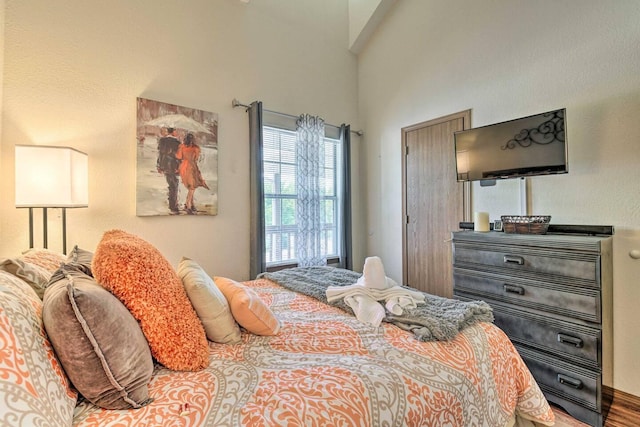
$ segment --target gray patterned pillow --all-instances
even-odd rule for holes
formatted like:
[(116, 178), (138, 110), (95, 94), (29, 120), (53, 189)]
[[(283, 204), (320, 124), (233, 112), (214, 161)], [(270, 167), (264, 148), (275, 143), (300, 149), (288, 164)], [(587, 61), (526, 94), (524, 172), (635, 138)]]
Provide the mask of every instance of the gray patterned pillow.
[(12, 274), (21, 279), (32, 287), (41, 300), (43, 297), (46, 286), (51, 277), (51, 273), (42, 267), (35, 264), (30, 263), (18, 258), (9, 258), (0, 260), (0, 269)]
[(31, 287), (24, 281), (5, 271), (0, 271), (0, 341), (2, 348), (2, 356), (0, 362), (0, 425), (23, 425), (47, 427), (71, 426), (77, 397), (61, 367), (45, 334), (42, 322), (42, 302)]
[(47, 270), (50, 274), (56, 271), (60, 266), (62, 264), (66, 262), (66, 256), (58, 252), (47, 249), (31, 248), (21, 254), (18, 258), (26, 262), (37, 265)]

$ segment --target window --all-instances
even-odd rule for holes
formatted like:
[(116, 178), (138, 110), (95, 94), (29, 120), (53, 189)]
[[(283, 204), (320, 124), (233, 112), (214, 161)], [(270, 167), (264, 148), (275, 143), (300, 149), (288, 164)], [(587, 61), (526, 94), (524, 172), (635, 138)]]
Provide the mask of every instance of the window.
[[(250, 277), (258, 277), (261, 273), (299, 265), (315, 265), (316, 259), (309, 262), (307, 243), (316, 244), (312, 257), (316, 257), (318, 247), (327, 264), (352, 270), (351, 185), (351, 154), (350, 125), (344, 124), (338, 127), (324, 123), (324, 135), (320, 156), (324, 177), (320, 177), (320, 243), (311, 236), (311, 241), (307, 242), (309, 228), (317, 229), (317, 225), (296, 224), (298, 197), (296, 193), (298, 175), (296, 170), (299, 158), (307, 153), (296, 153), (296, 142), (299, 117), (265, 110), (259, 100), (248, 105), (249, 122), (250, 160), (250, 252), (249, 269)], [(305, 240), (304, 248), (307, 252), (296, 254), (301, 243), (298, 236)], [(300, 194), (300, 206), (304, 205), (302, 198), (307, 198), (306, 194)], [(318, 192), (314, 191), (311, 197), (317, 200)], [(311, 213), (318, 219), (316, 211)], [(317, 167), (317, 162), (310, 167)]]
[[(265, 259), (267, 267), (296, 264), (295, 242), (297, 230), (296, 217), (296, 175), (296, 131), (270, 126), (263, 126), (263, 175), (265, 242)], [(338, 257), (340, 244), (339, 201), (341, 155), (340, 139), (325, 137), (324, 157), (323, 164), (324, 176), (321, 181), (323, 191), (322, 204), (322, 252), (328, 259)]]

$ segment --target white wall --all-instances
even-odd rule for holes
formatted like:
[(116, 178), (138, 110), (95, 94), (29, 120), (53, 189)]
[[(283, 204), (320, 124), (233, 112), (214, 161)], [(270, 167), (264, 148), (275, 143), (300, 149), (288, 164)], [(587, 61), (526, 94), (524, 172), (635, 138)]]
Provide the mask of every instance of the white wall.
[(349, 49), (357, 55), (364, 47), (377, 26), (384, 18), (386, 14), (397, 0), (348, 0), (349, 18)]
[[(640, 299), (640, 263), (627, 256), (630, 248), (640, 248), (640, 90), (640, 2), (633, 0), (602, 1), (598, 0), (500, 0), (479, 2), (472, 0), (402, 0), (391, 10), (358, 58), (359, 110), (362, 125), (367, 129), (361, 180), (366, 183), (367, 241), (366, 255), (380, 255), (384, 261), (387, 273), (397, 280), (402, 278), (401, 127), (472, 108), (472, 126), (480, 126), (559, 108), (566, 107), (570, 171), (567, 175), (531, 178), (530, 182), (531, 214), (551, 214), (553, 224), (614, 224), (614, 388), (640, 396), (640, 371), (636, 370), (640, 352), (640, 319), (637, 306)], [(496, 187), (473, 187), (473, 209), (490, 211), (492, 220), (519, 208), (518, 180), (500, 181)]]
[[(330, 124), (350, 123), (357, 130), (357, 61), (348, 50), (348, 8), (345, 0), (262, 0), (246, 4), (237, 0), (192, 0), (188, 1), (120, 0), (101, 2), (78, 0), (8, 0), (2, 10), (5, 20), (1, 166), (0, 171), (0, 256), (14, 255), (28, 247), (28, 212), (14, 208), (14, 183), (13, 148), (15, 144), (68, 145), (88, 153), (90, 173), (90, 208), (67, 211), (69, 247), (76, 243), (92, 251), (105, 230), (119, 228), (135, 233), (155, 244), (175, 266), (182, 255), (198, 260), (210, 274), (225, 275), (240, 280), (249, 278), (249, 178), (248, 119), (244, 109), (230, 107), (234, 97), (245, 103), (262, 100), (266, 109), (294, 114), (305, 112), (321, 115)], [(136, 100), (138, 96), (219, 113), (219, 215), (204, 217), (135, 217), (136, 166)], [(59, 211), (50, 212), (50, 248), (60, 249)], [(355, 151), (359, 150), (358, 137), (353, 138)], [(36, 245), (41, 244), (37, 228)]]

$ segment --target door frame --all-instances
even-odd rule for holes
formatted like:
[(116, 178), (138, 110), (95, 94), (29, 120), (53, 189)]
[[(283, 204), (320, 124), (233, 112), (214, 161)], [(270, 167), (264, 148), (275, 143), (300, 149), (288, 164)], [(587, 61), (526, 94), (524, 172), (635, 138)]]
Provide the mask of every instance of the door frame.
[[(402, 181), (402, 264), (402, 276), (403, 284), (407, 284), (408, 280), (407, 241), (407, 206), (406, 193), (407, 189), (406, 170), (406, 165), (407, 135), (408, 133), (422, 128), (447, 122), (456, 119), (463, 118), (463, 130), (471, 128), (471, 109), (461, 111), (401, 128), (401, 154), (402, 163), (401, 167)], [(463, 183), (463, 212), (464, 216), (463, 221), (469, 221), (471, 218), (471, 187), (470, 182)]]

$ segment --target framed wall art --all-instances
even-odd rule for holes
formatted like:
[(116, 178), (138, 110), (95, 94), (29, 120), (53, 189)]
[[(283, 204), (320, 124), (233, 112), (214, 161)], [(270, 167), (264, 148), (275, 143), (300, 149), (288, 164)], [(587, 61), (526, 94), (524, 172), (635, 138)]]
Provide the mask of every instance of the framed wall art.
[(215, 113), (143, 98), (137, 98), (137, 133), (136, 137), (137, 159), (136, 216), (177, 215), (217, 215), (218, 161), (218, 115)]

